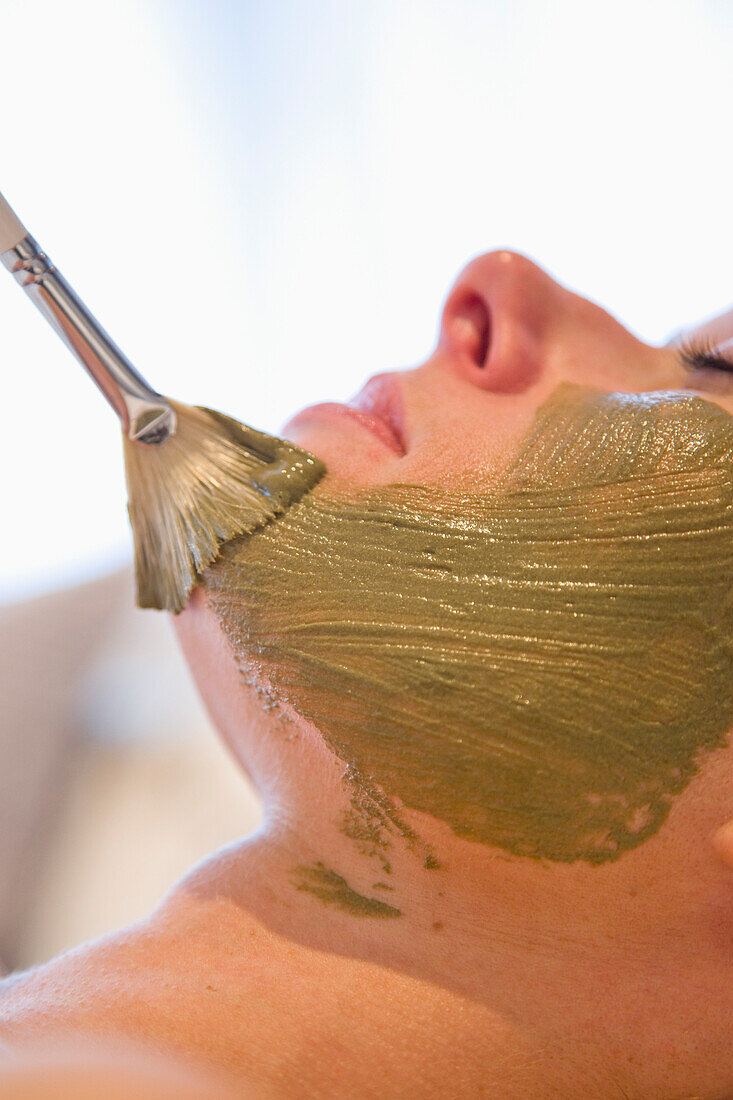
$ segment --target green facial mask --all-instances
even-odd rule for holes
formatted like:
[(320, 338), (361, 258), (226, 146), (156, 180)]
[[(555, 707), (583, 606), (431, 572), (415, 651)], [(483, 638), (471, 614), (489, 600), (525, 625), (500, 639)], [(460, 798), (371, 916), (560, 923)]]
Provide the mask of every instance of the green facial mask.
[(391, 799), (446, 821), (456, 834), (521, 856), (599, 863), (617, 858), (656, 832), (707, 751), (723, 745), (733, 721), (733, 418), (713, 404), (683, 393), (603, 395), (564, 384), (538, 412), (534, 428), (499, 488), (462, 495), (427, 487), (396, 485), (337, 497), (318, 489), (266, 529), (230, 543), (205, 578), (211, 601), (242, 667), (257, 665), (276, 695), (317, 726), (333, 752)]

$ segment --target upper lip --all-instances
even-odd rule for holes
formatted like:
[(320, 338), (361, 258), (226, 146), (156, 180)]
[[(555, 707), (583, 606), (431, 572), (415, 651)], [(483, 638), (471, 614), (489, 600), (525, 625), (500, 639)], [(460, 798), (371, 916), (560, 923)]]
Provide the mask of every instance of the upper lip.
[(379, 420), (390, 432), (401, 455), (405, 455), (408, 449), (405, 431), (404, 402), (400, 387), (393, 374), (383, 373), (371, 377), (363, 387), (347, 404), (351, 408), (369, 414)]

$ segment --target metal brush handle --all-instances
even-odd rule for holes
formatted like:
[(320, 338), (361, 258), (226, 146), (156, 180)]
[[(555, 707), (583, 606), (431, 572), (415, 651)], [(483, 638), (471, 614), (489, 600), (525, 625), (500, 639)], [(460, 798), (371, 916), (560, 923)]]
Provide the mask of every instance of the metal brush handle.
[(175, 432), (176, 415), (169, 401), (150, 387), (81, 301), (32, 236), (26, 235), (15, 245), (0, 254), (0, 259), (89, 373), (119, 417), (128, 438), (150, 444), (161, 443)]

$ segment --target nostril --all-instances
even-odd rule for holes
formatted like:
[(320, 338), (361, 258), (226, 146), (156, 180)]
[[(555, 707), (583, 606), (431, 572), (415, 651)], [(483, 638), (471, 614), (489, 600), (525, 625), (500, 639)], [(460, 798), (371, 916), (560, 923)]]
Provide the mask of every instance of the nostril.
[(456, 346), (470, 355), (476, 365), (481, 369), (485, 366), (489, 348), (490, 334), (490, 319), (488, 310), (484, 302), (478, 295), (469, 294), (453, 304), (449, 325), (452, 338)]

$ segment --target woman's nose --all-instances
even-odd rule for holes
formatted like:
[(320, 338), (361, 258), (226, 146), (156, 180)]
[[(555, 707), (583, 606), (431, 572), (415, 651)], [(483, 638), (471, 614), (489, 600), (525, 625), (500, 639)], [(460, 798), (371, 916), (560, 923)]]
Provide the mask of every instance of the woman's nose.
[(567, 292), (544, 271), (522, 254), (502, 250), (488, 253), (471, 261), (460, 274), (450, 292), (443, 310), (438, 345), (440, 360), (448, 369), (483, 389), (496, 392), (515, 393), (522, 391), (539, 379), (543, 366), (543, 340), (558, 305), (558, 296)]

